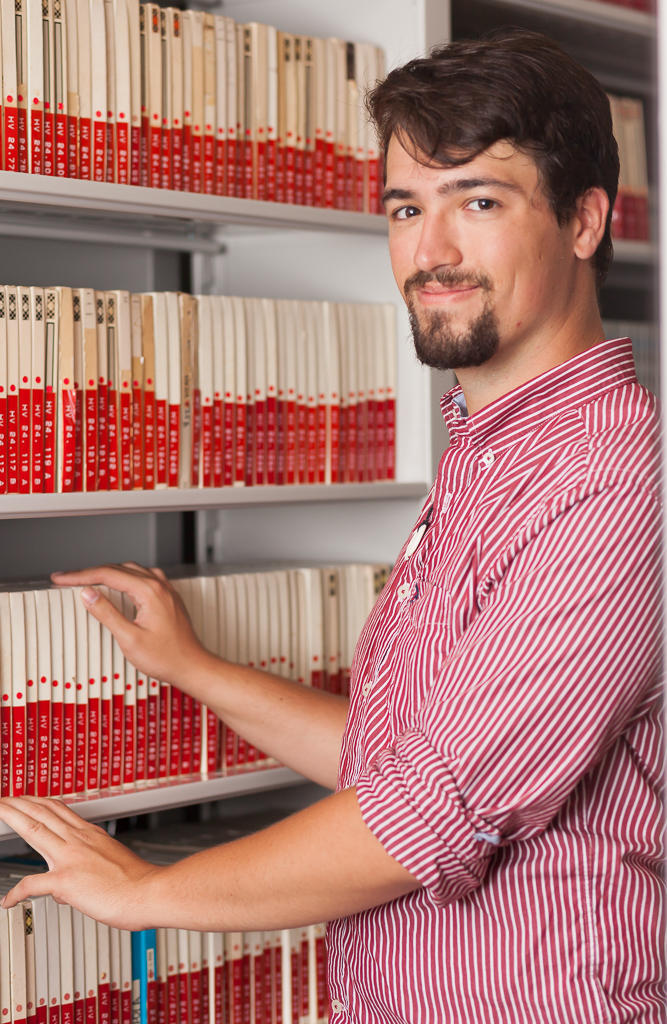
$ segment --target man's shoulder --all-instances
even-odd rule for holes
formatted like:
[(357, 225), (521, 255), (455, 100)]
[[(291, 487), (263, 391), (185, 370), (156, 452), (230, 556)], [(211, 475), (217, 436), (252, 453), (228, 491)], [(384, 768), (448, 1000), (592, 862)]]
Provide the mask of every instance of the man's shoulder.
[(657, 489), (660, 455), (660, 413), (658, 401), (650, 391), (635, 381), (605, 392), (581, 406), (580, 412), (588, 446), (588, 474), (598, 477), (610, 475), (618, 479), (634, 480), (639, 485)]

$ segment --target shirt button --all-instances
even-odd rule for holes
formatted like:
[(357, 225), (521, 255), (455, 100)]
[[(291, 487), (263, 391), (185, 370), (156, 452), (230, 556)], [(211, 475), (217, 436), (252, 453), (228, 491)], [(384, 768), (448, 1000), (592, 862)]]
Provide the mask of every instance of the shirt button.
[(495, 456), (494, 452), (489, 448), (481, 457), (480, 461), (483, 468), (489, 468), (493, 464), (495, 460)]
[(368, 696), (372, 689), (372, 684), (371, 682), (367, 682), (363, 685), (362, 689), (362, 693), (364, 696)]
[(337, 1012), (343, 1012), (345, 1009), (345, 1005), (340, 1001), (335, 999), (331, 1001), (331, 1007), (332, 1011)]
[(397, 590), (397, 594), (399, 601), (403, 602), (409, 595), (411, 591), (411, 583), (404, 582), (399, 586)]

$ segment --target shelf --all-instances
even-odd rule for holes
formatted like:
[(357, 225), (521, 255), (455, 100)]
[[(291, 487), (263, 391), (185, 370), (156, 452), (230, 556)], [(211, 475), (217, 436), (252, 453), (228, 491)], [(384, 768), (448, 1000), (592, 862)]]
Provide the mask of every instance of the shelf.
[(228, 226), (262, 229), (320, 230), (377, 234), (386, 234), (386, 222), (383, 216), (226, 197), (218, 197), (156, 189), (0, 171), (0, 235), (27, 237), (48, 237), (68, 240), (210, 252), (224, 248), (223, 229)]
[(509, 26), (518, 26), (543, 33), (552, 38), (597, 76), (607, 90), (621, 94), (652, 94), (655, 90), (657, 20), (654, 15), (599, 0), (488, 0), (452, 0), (452, 38), (475, 38), (488, 31)]
[(149, 491), (126, 491), (60, 494), (0, 495), (0, 519), (57, 517), (61, 516), (214, 509), (279, 504), (297, 504), (342, 501), (382, 500), (421, 497), (427, 493), (429, 484), (425, 482), (382, 482), (364, 484), (234, 487), (218, 489), (164, 489)]
[(621, 239), (613, 239), (614, 253), (614, 263), (619, 264), (652, 266), (657, 263), (658, 255), (658, 250), (656, 245), (650, 242), (632, 241)]
[(525, 9), (537, 11), (552, 18), (566, 19), (573, 23), (601, 28), (605, 30), (612, 29), (654, 39), (657, 30), (655, 16), (645, 12), (598, 0), (489, 0), (490, 5), (519, 10)]
[[(162, 784), (158, 786), (139, 786), (93, 798), (79, 797), (69, 798), (65, 801), (83, 818), (90, 821), (101, 821), (159, 811), (191, 804), (225, 799), (251, 793), (301, 784), (307, 781), (304, 777), (289, 769), (281, 767), (242, 773), (236, 775)], [(14, 838), (15, 834), (4, 822), (0, 822), (0, 838)]]

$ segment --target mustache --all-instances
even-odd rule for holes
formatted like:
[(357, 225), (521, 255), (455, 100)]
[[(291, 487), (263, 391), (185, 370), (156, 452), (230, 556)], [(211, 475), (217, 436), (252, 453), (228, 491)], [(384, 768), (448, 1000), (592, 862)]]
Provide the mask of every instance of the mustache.
[(433, 272), (418, 271), (405, 281), (404, 290), (406, 295), (429, 284), (436, 283), (445, 288), (479, 286), (484, 290), (490, 291), (492, 287), (490, 278), (482, 273), (472, 273), (452, 268), (444, 268)]

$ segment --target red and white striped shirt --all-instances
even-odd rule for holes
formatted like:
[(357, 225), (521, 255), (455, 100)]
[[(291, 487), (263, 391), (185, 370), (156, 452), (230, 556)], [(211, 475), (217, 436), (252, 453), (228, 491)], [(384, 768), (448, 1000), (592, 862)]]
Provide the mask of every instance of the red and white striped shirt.
[[(385, 1024), (601, 1024), (605, 1022), (659, 1023), (665, 1019), (661, 978), (661, 754), (659, 652), (659, 510), (656, 401), (636, 380), (629, 340), (601, 342), (466, 418), (459, 387), (441, 402), (452, 440), (417, 525), (360, 637), (353, 662), (351, 703), (340, 762), (339, 789), (356, 786), (363, 818), (387, 851), (420, 880), (422, 888), (384, 906), (337, 921), (328, 929), (332, 1023)], [(419, 546), (413, 538), (427, 520)]]

